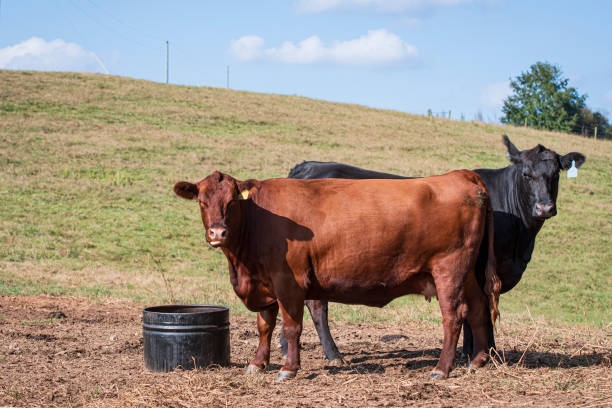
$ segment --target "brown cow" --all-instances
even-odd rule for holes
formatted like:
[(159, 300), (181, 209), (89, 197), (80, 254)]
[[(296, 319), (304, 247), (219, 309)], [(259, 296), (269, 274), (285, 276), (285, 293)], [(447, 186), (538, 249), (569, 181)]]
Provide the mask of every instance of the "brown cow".
[[(495, 272), (492, 213), (485, 186), (474, 172), (463, 170), (440, 176), (410, 180), (348, 180), (336, 179), (314, 180), (279, 179), (240, 181), (216, 171), (198, 183), (179, 182), (174, 187), (175, 194), (199, 203), (207, 240), (212, 247), (220, 247), (228, 259), (230, 278), (234, 290), (249, 310), (258, 312), (259, 346), (247, 372), (261, 371), (269, 364), (270, 343), (279, 307), (282, 313), (283, 330), (289, 345), (286, 361), (279, 374), (278, 380), (294, 377), (300, 366), (299, 346), (305, 298), (382, 307), (397, 297), (407, 294), (421, 294), (427, 297), (437, 296), (441, 308), (444, 332), (443, 349), (432, 378), (445, 378), (453, 366), (460, 329), (464, 319), (468, 320), (474, 331), (474, 368), (486, 363), (487, 323), (496, 317), (500, 284)], [(485, 230), (489, 239), (489, 261), (486, 272), (485, 295), (478, 285), (473, 270)]]

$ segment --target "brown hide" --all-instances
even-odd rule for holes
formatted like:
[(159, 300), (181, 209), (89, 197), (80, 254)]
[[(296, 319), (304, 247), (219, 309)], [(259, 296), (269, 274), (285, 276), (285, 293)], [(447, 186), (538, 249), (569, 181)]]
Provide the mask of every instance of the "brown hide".
[[(230, 279), (236, 293), (250, 310), (263, 312), (259, 319), (260, 334), (267, 337), (259, 343), (258, 356), (269, 356), (269, 351), (262, 351), (274, 326), (269, 309), (278, 302), (292, 339), (300, 337), (304, 299), (323, 299), (337, 302), (382, 306), (399, 296), (411, 294), (438, 295), (445, 325), (445, 350), (436, 370), (447, 376), (455, 351), (448, 350), (459, 336), (457, 323), (468, 317), (466, 286), (476, 290), (472, 296), (481, 319), (487, 308), (486, 300), (477, 286), (472, 272), (485, 229), (489, 204), (486, 188), (475, 173), (463, 170), (440, 176), (410, 180), (280, 179), (239, 181), (217, 172), (196, 184), (176, 183), (175, 192), (185, 198), (198, 199), (205, 228), (224, 228), (228, 238), (213, 243), (221, 247), (229, 262)], [(297, 347), (292, 345), (283, 371), (295, 372), (300, 363)], [(447, 331), (454, 332), (447, 340)]]
[[(382, 306), (399, 296), (410, 293), (436, 294), (430, 272), (446, 259), (462, 262), (464, 268), (470, 266), (472, 256), (457, 260), (456, 254), (478, 246), (482, 237), (486, 208), (482, 196), (484, 188), (475, 183), (471, 173), (456, 172), (448, 175), (416, 180), (367, 180), (359, 181), (335, 179), (317, 180), (274, 179), (264, 181), (243, 205), (243, 234), (224, 250), (230, 259), (236, 259), (237, 277), (244, 287), (250, 286), (245, 282), (254, 278), (267, 283), (278, 298), (326, 299), (338, 302)], [(247, 296), (243, 291), (238, 291), (240, 297)], [(448, 265), (454, 270), (458, 265)], [(453, 185), (452, 190), (443, 187)], [(237, 259), (238, 252), (244, 253)]]

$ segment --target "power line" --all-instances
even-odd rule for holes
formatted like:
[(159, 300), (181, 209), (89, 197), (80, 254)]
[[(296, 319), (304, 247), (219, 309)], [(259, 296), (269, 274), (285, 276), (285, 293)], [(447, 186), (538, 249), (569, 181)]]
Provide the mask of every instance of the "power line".
[[(124, 22), (124, 21), (118, 18), (98, 4), (92, 0), (87, 0), (90, 4), (120, 25), (145, 38), (156, 43), (164, 43), (166, 40), (162, 38), (151, 35), (132, 25)], [(174, 42), (173, 47), (173, 52), (181, 55), (188, 58), (188, 55), (176, 48), (176, 44)]]
[(165, 41), (161, 38), (150, 35), (131, 25), (126, 23), (113, 15), (109, 12), (97, 4), (92, 0), (87, 0), (88, 2), (107, 16), (116, 22), (125, 27), (139, 34), (144, 37), (148, 37), (150, 40), (154, 40), (156, 42), (160, 42)]
[(110, 25), (103, 21), (95, 17), (82, 8), (72, 0), (68, 0), (72, 5), (75, 8), (88, 18), (95, 22), (100, 26), (129, 42), (137, 44), (142, 47), (159, 51), (159, 48), (153, 47), (151, 45), (145, 44), (139, 41), (129, 37), (125, 35)]
[[(98, 10), (92, 14), (72, 0), (69, 0), (70, 4), (85, 16), (95, 22), (101, 27), (127, 41), (148, 49), (159, 51), (159, 48), (144, 43), (139, 40), (135, 39), (133, 35), (123, 32), (116, 28), (117, 25), (125, 27), (154, 42), (162, 42), (162, 40), (153, 36), (151, 36), (115, 17), (110, 13), (91, 0), (87, 0), (89, 4)], [(166, 39), (166, 83), (169, 83), (169, 43)], [(94, 52), (94, 57), (107, 74), (108, 70)], [(99, 11), (107, 16), (104, 18), (98, 18), (95, 14)], [(185, 54), (179, 51), (179, 54)], [(111, 20), (116, 23), (111, 23)]]

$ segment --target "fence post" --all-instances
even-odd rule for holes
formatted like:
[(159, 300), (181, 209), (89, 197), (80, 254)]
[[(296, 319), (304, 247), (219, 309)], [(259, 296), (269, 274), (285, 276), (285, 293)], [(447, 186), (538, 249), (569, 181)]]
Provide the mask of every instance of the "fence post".
[(594, 129), (594, 139), (597, 139), (597, 129), (598, 131), (597, 125)]
[(527, 118), (526, 116), (525, 121), (524, 127), (527, 127)]
[(449, 110), (448, 117), (449, 121), (451, 118), (451, 110)]

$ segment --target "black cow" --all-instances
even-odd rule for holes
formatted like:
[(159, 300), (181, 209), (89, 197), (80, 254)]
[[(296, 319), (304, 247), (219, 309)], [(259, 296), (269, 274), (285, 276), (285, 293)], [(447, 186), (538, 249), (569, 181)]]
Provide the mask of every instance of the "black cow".
[[(474, 170), (484, 182), (489, 193), (494, 213), (494, 239), (495, 255), (498, 263), (497, 272), (502, 283), (502, 293), (509, 291), (519, 282), (530, 260), (534, 249), (535, 239), (545, 220), (555, 215), (559, 176), (560, 171), (569, 169), (573, 160), (577, 169), (587, 160), (583, 154), (574, 152), (562, 156), (540, 144), (529, 150), (519, 151), (505, 134), (502, 139), (507, 148), (511, 165), (501, 169), (480, 169)], [(328, 178), (350, 178), (354, 179), (377, 178), (409, 178), (396, 175), (372, 171), (340, 163), (308, 161), (295, 166), (287, 177), (303, 179)], [(342, 357), (330, 333), (328, 323), (328, 306), (326, 301), (307, 301), (306, 304), (311, 314), (325, 354), (329, 361), (342, 361)], [(486, 237), (482, 244), (476, 268), (477, 279), (482, 287), (484, 280), (484, 272), (486, 264), (487, 242)], [(464, 327), (464, 353), (469, 359), (472, 355), (473, 349), (472, 328), (465, 322)], [(495, 347), (493, 328), (489, 327), (489, 347)], [(286, 342), (281, 332), (281, 343), (284, 355), (286, 352)]]

